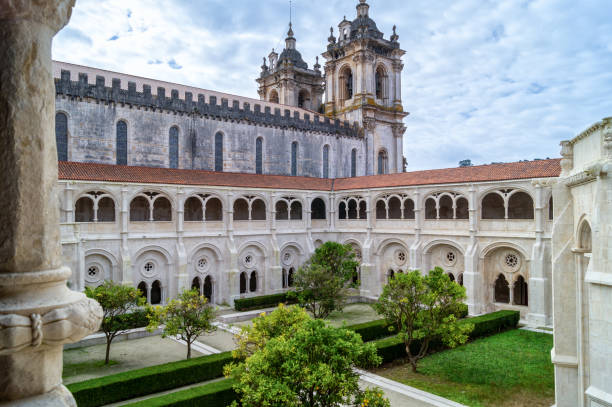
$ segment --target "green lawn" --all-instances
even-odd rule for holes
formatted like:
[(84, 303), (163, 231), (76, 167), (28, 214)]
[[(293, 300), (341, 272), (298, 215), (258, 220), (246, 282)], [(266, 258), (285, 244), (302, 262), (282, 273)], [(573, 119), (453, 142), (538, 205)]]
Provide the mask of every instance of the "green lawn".
[(467, 405), (477, 407), (548, 407), (554, 403), (554, 374), (550, 356), (553, 340), (552, 335), (521, 330), (513, 330), (507, 332), (480, 339), (463, 346), (430, 355), (419, 362), (418, 373), (413, 374), (409, 364), (399, 363), (384, 366), (373, 371), (377, 374)]

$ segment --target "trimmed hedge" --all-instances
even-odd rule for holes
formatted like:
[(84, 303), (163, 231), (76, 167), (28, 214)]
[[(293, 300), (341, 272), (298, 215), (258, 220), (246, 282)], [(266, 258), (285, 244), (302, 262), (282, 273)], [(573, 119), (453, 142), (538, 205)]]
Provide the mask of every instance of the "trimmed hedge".
[(279, 303), (289, 304), (293, 304), (297, 303), (297, 298), (289, 298), (288, 293), (281, 293), (277, 294), (268, 295), (237, 299), (234, 302), (234, 306), (235, 310), (240, 311), (245, 311), (257, 309), (273, 307), (278, 306)]
[[(503, 310), (476, 317), (463, 319), (459, 323), (470, 323), (474, 324), (474, 329), (469, 335), (469, 340), (498, 333), (508, 329), (513, 329), (517, 327), (520, 316), (519, 311)], [(392, 361), (406, 357), (406, 352), (404, 342), (397, 336), (378, 340), (374, 342), (378, 353), (382, 358), (384, 364)], [(442, 341), (438, 339), (434, 339), (430, 342), (429, 351), (432, 352), (442, 350), (446, 348)], [(414, 341), (411, 346), (411, 350), (416, 353), (420, 347), (420, 341)]]
[(389, 330), (390, 325), (385, 319), (381, 319), (364, 323), (347, 326), (345, 328), (356, 332), (361, 335), (363, 342), (367, 342), (386, 337), (397, 334)]
[(125, 372), (71, 384), (67, 386), (74, 396), (79, 407), (94, 407), (117, 402), (151, 394), (213, 379), (223, 376), (223, 367), (234, 359), (230, 351), (218, 354), (204, 356), (188, 360), (173, 362)]
[(202, 406), (211, 407), (224, 407), (230, 404), (235, 400), (238, 400), (238, 396), (232, 387), (235, 382), (231, 379), (225, 379), (220, 381), (168, 394), (125, 405), (131, 407), (160, 407), (164, 406), (181, 407), (198, 407)]

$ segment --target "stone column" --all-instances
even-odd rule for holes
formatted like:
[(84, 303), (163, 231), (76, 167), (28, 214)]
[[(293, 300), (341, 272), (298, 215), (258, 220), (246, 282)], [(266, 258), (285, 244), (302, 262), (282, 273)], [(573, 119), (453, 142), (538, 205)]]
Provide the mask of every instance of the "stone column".
[(4, 1), (0, 2), (0, 174), (0, 226), (0, 345), (0, 401), (15, 405), (74, 406), (74, 400), (62, 383), (62, 344), (76, 341), (98, 329), (102, 315), (99, 305), (82, 294), (68, 289), (66, 282), (71, 274), (70, 269), (62, 266), (59, 226), (59, 202), (57, 194), (57, 157), (54, 132), (54, 89), (51, 68), (51, 43), (53, 35), (69, 21), (74, 0)]

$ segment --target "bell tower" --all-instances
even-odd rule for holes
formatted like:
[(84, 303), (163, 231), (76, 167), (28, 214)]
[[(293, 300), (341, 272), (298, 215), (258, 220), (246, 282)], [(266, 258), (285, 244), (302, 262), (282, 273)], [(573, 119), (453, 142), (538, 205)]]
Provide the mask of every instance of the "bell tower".
[(323, 79), (317, 57), (317, 61), (311, 71), (296, 47), (296, 39), (290, 22), (285, 44), (285, 48), (279, 56), (273, 50), (269, 55), (267, 63), (264, 56), (261, 74), (257, 81), (259, 85), (258, 92), (261, 100), (317, 111), (321, 109), (323, 90)]
[(388, 41), (369, 15), (369, 6), (365, 0), (360, 0), (357, 6), (357, 17), (351, 22), (344, 18), (338, 25), (338, 35), (336, 39), (332, 26), (326, 51), (322, 54), (325, 59), (325, 83), (326, 87), (325, 114), (331, 118), (361, 123), (365, 129), (366, 155), (366, 171), (367, 175), (403, 172), (403, 135), (406, 130), (402, 120), (409, 114), (402, 109), (401, 90), (402, 57), (405, 53), (400, 47), (395, 25)]

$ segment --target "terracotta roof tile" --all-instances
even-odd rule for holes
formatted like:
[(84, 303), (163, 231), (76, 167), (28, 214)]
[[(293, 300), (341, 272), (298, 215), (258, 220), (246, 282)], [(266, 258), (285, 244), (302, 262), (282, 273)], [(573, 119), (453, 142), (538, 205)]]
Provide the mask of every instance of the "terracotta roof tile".
[(319, 190), (324, 191), (392, 187), (472, 182), (497, 181), (519, 179), (557, 177), (560, 172), (560, 159), (533, 161), (420, 171), (396, 174), (369, 176), (333, 180), (317, 178), (220, 172), (197, 170), (173, 169), (149, 167), (123, 166), (101, 164), (70, 162), (59, 162), (59, 179), (66, 180), (184, 185), (217, 186), (297, 190)]
[(458, 183), (494, 181), (537, 178), (558, 177), (560, 173), (560, 159), (529, 161), (473, 166), (410, 172), (394, 174), (336, 179), (334, 185), (334, 190), (342, 190), (424, 185)]

